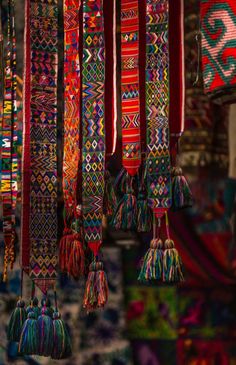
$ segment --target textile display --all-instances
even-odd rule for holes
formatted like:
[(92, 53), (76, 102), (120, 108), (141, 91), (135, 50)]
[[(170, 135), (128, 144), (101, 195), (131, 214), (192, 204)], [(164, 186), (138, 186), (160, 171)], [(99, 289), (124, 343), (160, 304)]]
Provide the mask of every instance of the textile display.
[(236, 12), (235, 0), (201, 0), (201, 21), (202, 43), (202, 63), (204, 83), (205, 92), (219, 103), (235, 101), (236, 73), (236, 38), (235, 34)]
[(84, 2), (83, 13), (83, 60), (82, 83), (83, 90), (82, 111), (83, 144), (82, 151), (82, 172), (83, 176), (82, 185), (82, 202), (83, 210), (84, 238), (88, 245), (91, 249), (95, 257), (98, 255), (98, 250), (102, 242), (102, 228), (103, 206), (104, 182), (105, 158), (105, 139), (104, 116), (104, 93), (105, 71), (104, 54), (105, 50), (104, 37), (103, 0), (95, 1), (88, 0)]
[(34, 1), (26, 0), (25, 55), (24, 96), (24, 133), (23, 166), (23, 185), (22, 208), (23, 223), (22, 234), (22, 265), (24, 269), (29, 268), (30, 277), (40, 288), (44, 293), (55, 284), (57, 259), (57, 129), (57, 98), (58, 30), (58, 11), (57, 0), (47, 1)]
[(139, 67), (139, 17), (138, 0), (122, 0), (121, 3), (121, 101), (122, 123), (122, 152), (123, 166), (130, 175), (133, 176), (137, 174), (141, 163), (140, 120)]
[(146, 34), (147, 39), (146, 50), (146, 100), (147, 136), (147, 173), (148, 201), (150, 206), (156, 215), (160, 217), (171, 207), (171, 173), (169, 145), (169, 53), (168, 36), (169, 4), (167, 0), (156, 1), (148, 0), (146, 9), (147, 13)]
[(4, 66), (3, 80), (4, 78), (3, 95), (2, 128), (1, 142), (1, 187), (3, 218), (3, 230), (5, 250), (4, 253), (4, 257), (3, 280), (6, 282), (7, 278), (8, 266), (12, 269), (15, 259), (15, 249), (14, 245), (15, 241), (15, 213), (17, 197), (17, 175), (18, 171), (17, 150), (17, 113), (16, 90), (16, 45), (15, 30), (14, 7), (14, 1), (10, 0), (8, 1), (7, 24), (7, 42)]

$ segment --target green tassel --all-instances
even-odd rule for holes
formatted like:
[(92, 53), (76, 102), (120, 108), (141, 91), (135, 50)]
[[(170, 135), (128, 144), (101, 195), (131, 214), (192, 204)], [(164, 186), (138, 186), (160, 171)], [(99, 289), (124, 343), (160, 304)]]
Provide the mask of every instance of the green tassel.
[(182, 270), (182, 262), (178, 252), (176, 248), (175, 249), (174, 241), (168, 238), (165, 242), (164, 246), (163, 267), (164, 274), (163, 279), (165, 282), (174, 283), (184, 281), (184, 278)]
[(163, 271), (163, 243), (161, 239), (153, 239), (151, 242), (150, 247), (144, 257), (140, 273), (138, 279), (139, 280), (144, 282), (145, 281), (156, 280), (160, 280), (162, 279)]
[(104, 201), (104, 205), (103, 203), (104, 209), (104, 214), (109, 218), (111, 218), (112, 217), (117, 206), (117, 198), (115, 193), (114, 186), (112, 182), (112, 178), (110, 172), (106, 170), (105, 173), (105, 182)]
[(187, 181), (182, 172), (182, 169), (179, 167), (174, 167), (172, 171), (172, 210), (176, 211), (182, 209), (190, 207), (192, 207), (193, 203), (193, 197), (189, 186)]
[(152, 225), (152, 212), (149, 206), (148, 207), (148, 202), (143, 192), (139, 192), (137, 202), (137, 231), (140, 232), (150, 232)]
[(39, 338), (39, 347), (38, 354), (42, 356), (46, 356), (46, 357), (51, 355), (53, 348), (53, 340), (52, 342), (53, 336), (53, 328), (52, 319), (49, 312), (48, 308), (44, 307), (42, 310), (42, 314), (39, 317), (37, 321), (38, 322)]
[(39, 303), (37, 298), (35, 296), (31, 301), (30, 305), (28, 306), (26, 310), (27, 314), (31, 312), (34, 312), (35, 316), (35, 317), (37, 320), (40, 314), (41, 314), (41, 310), (38, 306), (38, 302)]
[(7, 335), (8, 341), (10, 341), (19, 342), (22, 329), (23, 325), (26, 320), (27, 316), (25, 308), (25, 302), (21, 299), (19, 300), (18, 300), (16, 308), (14, 310), (11, 315), (7, 331)]
[(64, 321), (62, 320), (58, 311), (55, 311), (53, 315), (53, 350), (51, 356), (54, 359), (63, 359), (68, 358), (71, 356), (72, 352), (71, 340), (65, 325)]
[(19, 346), (18, 350), (20, 354), (27, 355), (36, 355), (38, 354), (39, 342), (39, 338), (38, 323), (34, 312), (32, 311), (28, 313), (28, 317), (24, 324), (20, 338)]

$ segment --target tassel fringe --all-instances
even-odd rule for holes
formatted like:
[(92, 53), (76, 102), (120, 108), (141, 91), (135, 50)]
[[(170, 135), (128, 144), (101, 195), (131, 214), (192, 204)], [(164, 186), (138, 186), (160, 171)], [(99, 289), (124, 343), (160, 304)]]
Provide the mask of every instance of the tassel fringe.
[(188, 183), (185, 177), (182, 172), (182, 169), (179, 167), (174, 167), (172, 171), (172, 209), (175, 211), (186, 208), (191, 207), (192, 207), (193, 203), (193, 197)]
[(141, 270), (138, 279), (140, 281), (162, 280), (163, 270), (163, 243), (161, 239), (153, 239), (151, 242), (149, 250), (147, 252), (144, 257)]
[(163, 280), (168, 283), (175, 283), (179, 282), (184, 281), (184, 278), (182, 270), (182, 262), (178, 252), (176, 248), (175, 249), (174, 241), (170, 239), (165, 240), (164, 248), (163, 263), (163, 267), (164, 273)]
[(17, 305), (11, 315), (7, 331), (7, 335), (8, 341), (10, 341), (19, 342), (22, 329), (27, 317), (27, 314), (25, 308), (25, 303), (21, 298), (17, 303)]

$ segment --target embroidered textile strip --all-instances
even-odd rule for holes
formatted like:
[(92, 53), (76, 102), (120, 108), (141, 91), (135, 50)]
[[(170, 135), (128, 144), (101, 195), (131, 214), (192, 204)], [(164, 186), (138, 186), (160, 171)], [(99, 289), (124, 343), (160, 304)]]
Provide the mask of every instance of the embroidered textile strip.
[(140, 111), (139, 88), (139, 23), (138, 0), (121, 0), (121, 97), (122, 119), (122, 141), (123, 165), (129, 174), (133, 176), (137, 173), (141, 162), (140, 131)]
[(105, 65), (105, 57), (103, 9), (103, 0), (94, 1), (90, 0), (85, 0), (83, 6), (83, 60), (82, 83), (83, 91), (82, 112), (83, 136), (82, 159), (82, 194), (83, 216), (85, 240), (93, 252), (96, 257), (99, 247), (102, 242), (102, 228), (103, 206), (104, 184), (105, 152), (104, 104)]
[(168, 0), (147, 0), (146, 12), (147, 11), (146, 17), (147, 21), (146, 26), (146, 96), (147, 140), (147, 173), (148, 201), (150, 206), (153, 210), (157, 217), (162, 216), (168, 209), (171, 205), (171, 173), (169, 145), (169, 59), (168, 36)]
[(218, 100), (220, 102), (235, 102), (236, 98), (236, 4), (235, 0), (201, 0), (201, 22), (202, 44), (202, 63), (204, 84), (205, 92), (213, 98)]
[(14, 242), (15, 240), (15, 212), (17, 196), (17, 171), (18, 167), (17, 162), (17, 152), (16, 148), (17, 140), (17, 115), (16, 92), (16, 42), (15, 35), (14, 12), (14, 0), (8, 0), (8, 27), (7, 46), (4, 70), (4, 91), (2, 129), (2, 149), (1, 154), (2, 162), (1, 187), (3, 211), (3, 230), (5, 250), (4, 257), (3, 280), (6, 282), (8, 266), (12, 269), (14, 264), (15, 256)]
[[(29, 218), (23, 221), (24, 226), (29, 220), (29, 226), (23, 228), (23, 232), (29, 230), (30, 246), (30, 276), (44, 293), (54, 285), (56, 277), (57, 253), (57, 171), (57, 76), (58, 58), (58, 11), (57, 0), (27, 0), (26, 12), (28, 11), (28, 20), (25, 25), (28, 26), (26, 44), (25, 97), (25, 120), (24, 133), (30, 130), (30, 138), (24, 139), (24, 143), (30, 143), (24, 146), (24, 176), (30, 180), (29, 190), (30, 194), (30, 211), (27, 212), (26, 201), (23, 201), (23, 209), (29, 214)], [(26, 160), (27, 150), (30, 155), (30, 160)], [(27, 192), (23, 186), (25, 200)], [(27, 75), (31, 69), (30, 80)], [(26, 161), (30, 162), (28, 167)]]
[(75, 214), (78, 174), (80, 155), (80, 74), (79, 51), (79, 12), (81, 4), (81, 0), (64, 0), (64, 85), (64, 145), (63, 168), (63, 190), (65, 206), (65, 224), (69, 229)]

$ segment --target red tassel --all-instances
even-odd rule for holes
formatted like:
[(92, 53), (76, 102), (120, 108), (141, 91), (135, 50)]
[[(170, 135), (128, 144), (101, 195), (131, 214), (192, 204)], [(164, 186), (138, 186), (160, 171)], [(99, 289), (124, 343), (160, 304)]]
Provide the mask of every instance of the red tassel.
[(74, 277), (74, 279), (78, 279), (80, 276), (84, 274), (85, 260), (84, 252), (82, 243), (80, 241), (78, 236), (74, 235), (73, 237), (73, 241), (71, 244), (70, 254), (69, 261), (68, 269), (68, 273)]

